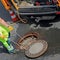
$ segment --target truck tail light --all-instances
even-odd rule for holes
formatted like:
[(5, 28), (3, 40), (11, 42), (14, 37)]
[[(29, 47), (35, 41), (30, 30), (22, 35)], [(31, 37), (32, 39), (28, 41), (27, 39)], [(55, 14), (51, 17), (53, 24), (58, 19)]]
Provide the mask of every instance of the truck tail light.
[(55, 13), (59, 15), (60, 13), (60, 12), (57, 12)]

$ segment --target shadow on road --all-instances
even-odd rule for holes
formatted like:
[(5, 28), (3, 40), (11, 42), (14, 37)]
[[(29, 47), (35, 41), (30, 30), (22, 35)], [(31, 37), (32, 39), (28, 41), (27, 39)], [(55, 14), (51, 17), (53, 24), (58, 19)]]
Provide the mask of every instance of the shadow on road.
[(60, 15), (57, 15), (54, 19), (50, 20), (41, 20), (38, 22), (35, 21), (35, 18), (31, 19), (32, 18), (27, 19), (29, 18), (26, 19), (29, 20), (29, 24), (34, 24), (39, 25), (39, 23), (41, 27), (50, 27), (54, 24), (49, 24), (51, 23), (55, 23), (60, 21)]
[(8, 53), (7, 49), (5, 48), (1, 42), (0, 43), (0, 53)]
[(52, 20), (43, 20), (39, 21), (38, 25), (39, 23), (41, 27), (49, 27), (53, 25), (54, 24), (49, 24), (51, 23), (55, 23), (60, 21), (60, 15), (56, 16), (56, 18)]

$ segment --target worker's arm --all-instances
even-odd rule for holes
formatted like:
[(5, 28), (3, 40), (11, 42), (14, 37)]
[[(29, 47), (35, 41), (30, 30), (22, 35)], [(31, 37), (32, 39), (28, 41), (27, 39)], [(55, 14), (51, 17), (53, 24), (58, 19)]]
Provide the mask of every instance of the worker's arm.
[(0, 19), (0, 23), (5, 26), (8, 27), (9, 26), (1, 17)]
[(13, 27), (11, 26), (1, 18), (0, 19), (0, 24), (1, 24), (7, 27), (7, 29), (8, 27), (11, 32), (13, 29)]

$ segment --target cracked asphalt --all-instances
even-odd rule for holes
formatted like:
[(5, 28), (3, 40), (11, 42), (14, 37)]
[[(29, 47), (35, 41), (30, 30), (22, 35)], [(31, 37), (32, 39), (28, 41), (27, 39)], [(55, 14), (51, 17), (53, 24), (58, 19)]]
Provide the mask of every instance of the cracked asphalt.
[[(20, 53), (14, 54), (10, 54), (6, 53), (5, 49), (3, 48), (1, 42), (0, 45), (0, 60), (60, 60), (60, 22), (56, 22), (58, 23), (54, 23), (56, 24), (46, 30), (45, 28), (37, 29), (38, 30), (34, 29), (36, 30), (31, 29), (29, 24), (26, 24), (18, 23), (12, 26), (15, 28), (14, 31), (11, 32), (11, 40), (14, 40), (16, 43), (19, 37), (20, 38), (25, 34), (30, 31), (35, 31), (40, 33), (40, 39), (43, 39), (47, 41), (49, 46), (48, 49), (45, 54), (44, 54), (38, 58), (34, 59), (30, 59), (26, 57), (22, 51), (18, 52)], [(0, 2), (0, 17), (7, 21), (7, 22), (11, 22), (11, 19), (9, 14), (4, 8)]]

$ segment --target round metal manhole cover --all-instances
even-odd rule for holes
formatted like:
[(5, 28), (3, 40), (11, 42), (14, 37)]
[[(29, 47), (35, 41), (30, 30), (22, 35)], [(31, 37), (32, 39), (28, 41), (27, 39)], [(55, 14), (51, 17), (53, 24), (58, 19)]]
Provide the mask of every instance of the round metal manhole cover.
[(28, 49), (28, 50), (25, 51), (25, 55), (28, 57), (33, 58), (41, 56), (44, 52), (45, 54), (45, 52), (47, 49), (48, 45), (46, 41), (42, 40), (36, 40), (36, 41), (32, 43)]
[(42, 51), (43, 47), (43, 44), (41, 43), (36, 43), (32, 45), (29, 50), (30, 53), (33, 54), (40, 53), (38, 52)]

